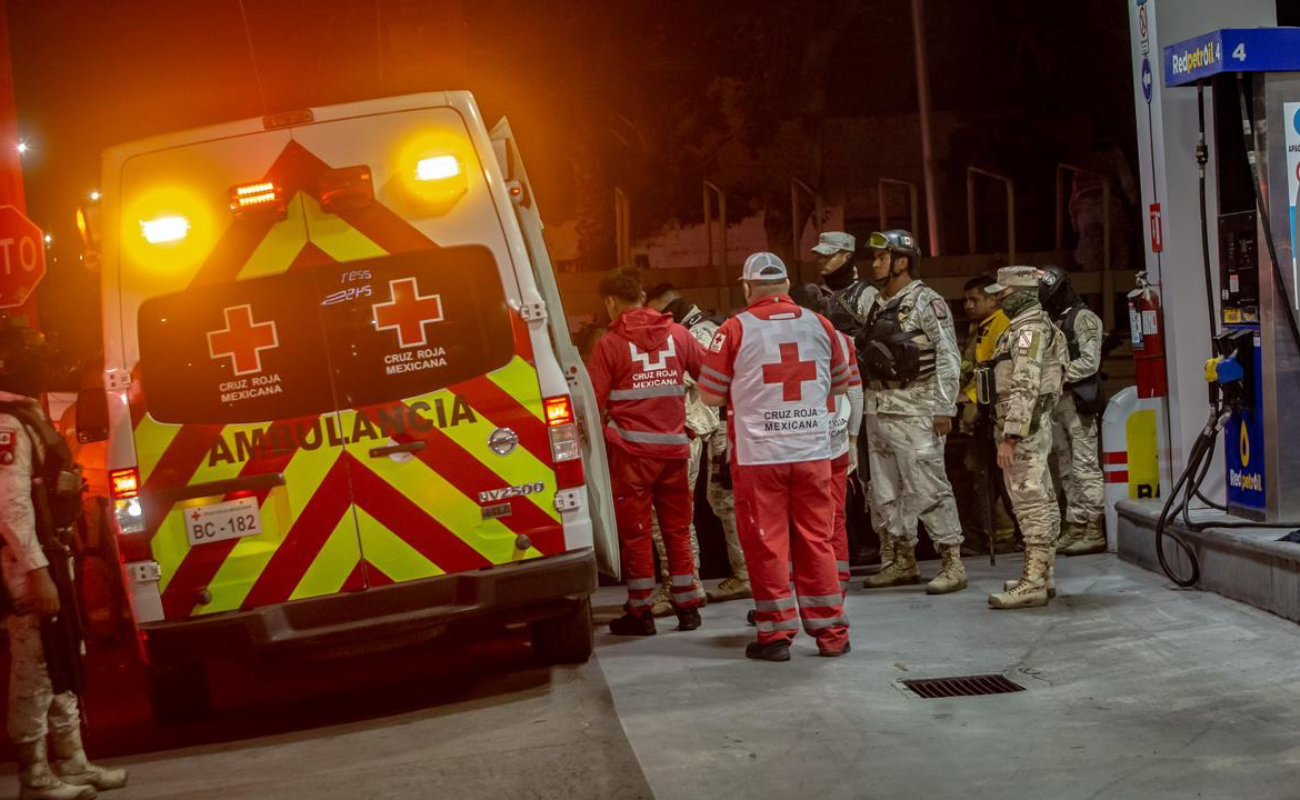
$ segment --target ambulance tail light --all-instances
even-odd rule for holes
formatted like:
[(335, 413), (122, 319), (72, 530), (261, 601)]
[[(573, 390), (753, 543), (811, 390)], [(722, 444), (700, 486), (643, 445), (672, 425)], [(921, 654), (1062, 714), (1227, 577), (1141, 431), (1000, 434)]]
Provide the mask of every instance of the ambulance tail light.
[(146, 529), (143, 506), (139, 493), (139, 472), (136, 467), (111, 470), (109, 474), (110, 484), (110, 494), (118, 527), (121, 533), (125, 535), (144, 533)]
[(241, 220), (253, 218), (276, 220), (284, 220), (287, 216), (287, 201), (282, 187), (271, 181), (257, 182), (233, 186), (230, 190), (230, 206), (235, 220)]
[(571, 398), (568, 394), (545, 398), (543, 402), (544, 416), (549, 431), (553, 464), (555, 468), (558, 490), (575, 488), (585, 483), (582, 459), (581, 438)]

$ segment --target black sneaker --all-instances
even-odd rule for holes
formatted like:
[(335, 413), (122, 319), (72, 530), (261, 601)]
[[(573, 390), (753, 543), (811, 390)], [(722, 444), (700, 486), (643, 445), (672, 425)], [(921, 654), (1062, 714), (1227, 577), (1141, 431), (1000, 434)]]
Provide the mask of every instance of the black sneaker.
[(837, 651), (819, 650), (818, 656), (826, 658), (836, 658), (847, 654), (851, 652), (851, 645), (847, 642), (843, 648)]
[(747, 612), (747, 624), (750, 626), (756, 626), (756, 610), (752, 609)]
[(656, 634), (656, 627), (654, 618), (650, 614), (639, 615), (627, 613), (620, 617), (613, 620), (609, 623), (610, 632), (615, 635), (624, 636), (650, 636)]
[(790, 645), (788, 641), (780, 640), (764, 644), (756, 641), (749, 643), (746, 647), (745, 656), (750, 659), (778, 662), (785, 662), (790, 660)]
[(698, 629), (702, 623), (700, 612), (695, 606), (690, 608), (680, 609), (676, 612), (679, 624), (676, 630), (681, 631), (692, 631)]

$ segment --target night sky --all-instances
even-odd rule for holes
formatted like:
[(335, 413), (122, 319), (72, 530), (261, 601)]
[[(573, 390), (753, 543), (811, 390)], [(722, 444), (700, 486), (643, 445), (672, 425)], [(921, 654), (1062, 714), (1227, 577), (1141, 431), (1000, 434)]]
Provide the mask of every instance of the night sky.
[[(42, 290), (42, 320), (61, 335), (66, 352), (83, 355), (98, 346), (97, 286), (77, 261), (73, 210), (99, 182), (99, 154), (108, 145), (158, 133), (289, 109), (437, 89), (468, 88), (475, 92), (489, 122), (509, 113), (545, 215), (551, 225), (575, 217), (617, 182), (637, 191), (636, 232), (650, 233), (669, 219), (699, 217), (699, 181), (734, 137), (758, 152), (783, 120), (797, 119), (812, 139), (826, 118), (915, 113), (916, 97), (908, 0), (732, 0), (598, 3), (568, 0), (536, 4), (506, 0), (244, 0), (248, 35), (238, 0), (7, 0), (20, 132), (33, 148), (23, 161), (29, 216), (56, 236), (51, 274)], [(1087, 117), (1131, 152), (1133, 131), (1125, 0), (1050, 3), (997, 0), (927, 0), (934, 111), (1043, 120), (1042, 163), (1058, 157), (1053, 120)], [(592, 248), (598, 266), (608, 244), (602, 227)], [(716, 87), (737, 87), (723, 109)], [(995, 153), (990, 160), (1019, 158), (1013, 153)]]

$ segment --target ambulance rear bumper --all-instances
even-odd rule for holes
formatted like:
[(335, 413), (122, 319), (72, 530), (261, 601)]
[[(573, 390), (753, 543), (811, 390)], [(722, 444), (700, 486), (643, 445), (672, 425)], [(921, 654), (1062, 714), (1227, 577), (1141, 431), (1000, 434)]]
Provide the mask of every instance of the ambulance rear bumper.
[(594, 551), (589, 548), (549, 557), (368, 589), (179, 622), (164, 622), (143, 624), (151, 664), (156, 668), (229, 657), (272, 656), (425, 639), (469, 623), (480, 629), (491, 625), (517, 623), (563, 615), (596, 590), (597, 582)]

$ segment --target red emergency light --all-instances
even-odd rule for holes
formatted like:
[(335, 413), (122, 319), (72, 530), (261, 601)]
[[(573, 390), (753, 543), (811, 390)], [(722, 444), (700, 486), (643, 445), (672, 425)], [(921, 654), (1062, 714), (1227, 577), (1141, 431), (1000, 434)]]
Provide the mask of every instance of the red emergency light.
[(555, 470), (557, 490), (575, 488), (586, 483), (582, 459), (581, 438), (577, 424), (571, 397), (567, 395), (546, 397), (543, 401), (544, 418), (549, 429), (553, 465)]

